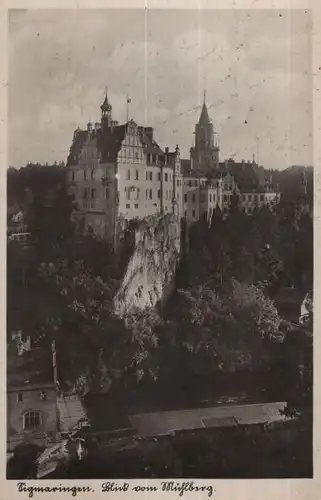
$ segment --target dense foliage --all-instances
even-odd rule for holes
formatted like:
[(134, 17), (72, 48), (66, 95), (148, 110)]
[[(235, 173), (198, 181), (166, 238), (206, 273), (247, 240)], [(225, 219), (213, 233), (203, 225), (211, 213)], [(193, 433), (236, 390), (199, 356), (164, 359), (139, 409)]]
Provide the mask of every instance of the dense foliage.
[(182, 264), (184, 280), (161, 316), (157, 311), (135, 312), (124, 319), (114, 318), (112, 303), (121, 275), (107, 245), (91, 236), (80, 237), (74, 233), (70, 218), (72, 202), (68, 196), (63, 166), (30, 166), (8, 174), (8, 202), (24, 211), (27, 223), (39, 242), (34, 249), (27, 251), (14, 243), (8, 243), (8, 333), (20, 322), (25, 333), (31, 334), (36, 342), (49, 344), (55, 338), (59, 352), (60, 378), (66, 388), (84, 392), (90, 389), (107, 391), (116, 381), (124, 386), (148, 378), (155, 381), (169, 381), (199, 374), (209, 378), (220, 373), (233, 374), (246, 371), (257, 373), (261, 370), (280, 375), (286, 365), (288, 377), (287, 394), (295, 406), (294, 378), (308, 390), (312, 361), (312, 327), (308, 334), (285, 327), (273, 303), (274, 296), (280, 286), (285, 285), (312, 289), (313, 267), (313, 229), (311, 217), (290, 200), (283, 201), (274, 211), (263, 208), (248, 217), (240, 211), (235, 199), (232, 204), (230, 216), (224, 219), (220, 213), (214, 216), (210, 230), (202, 220), (190, 229), (190, 248)]

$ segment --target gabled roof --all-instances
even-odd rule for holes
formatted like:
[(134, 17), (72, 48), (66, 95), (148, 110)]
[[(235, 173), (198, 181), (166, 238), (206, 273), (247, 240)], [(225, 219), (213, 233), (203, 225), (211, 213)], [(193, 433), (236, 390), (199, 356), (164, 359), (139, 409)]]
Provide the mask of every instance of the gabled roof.
[(149, 136), (143, 131), (140, 130), (139, 133), (146, 152), (148, 153), (160, 155), (164, 155), (164, 153), (158, 144), (155, 140), (151, 140)]

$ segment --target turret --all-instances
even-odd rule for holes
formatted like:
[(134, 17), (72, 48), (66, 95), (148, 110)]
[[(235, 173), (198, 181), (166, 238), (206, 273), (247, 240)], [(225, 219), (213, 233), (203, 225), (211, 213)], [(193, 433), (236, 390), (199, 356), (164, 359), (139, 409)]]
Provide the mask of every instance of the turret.
[(110, 126), (112, 121), (112, 107), (108, 100), (107, 89), (106, 87), (106, 89), (105, 98), (103, 103), (101, 106), (101, 120), (102, 128), (105, 128)]

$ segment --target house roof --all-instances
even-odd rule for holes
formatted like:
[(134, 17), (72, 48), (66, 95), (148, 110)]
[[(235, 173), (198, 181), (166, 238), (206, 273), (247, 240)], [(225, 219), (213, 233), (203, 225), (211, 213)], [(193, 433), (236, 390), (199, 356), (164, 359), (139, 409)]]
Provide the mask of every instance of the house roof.
[[(101, 155), (101, 162), (104, 163), (108, 161), (116, 161), (117, 155), (121, 147), (123, 141), (125, 137), (129, 122), (122, 125), (116, 125), (107, 129), (101, 128), (92, 131), (90, 140), (95, 140), (97, 143), (97, 148)], [(77, 129), (74, 134), (73, 140), (68, 158), (68, 164), (71, 165), (75, 163), (75, 156), (79, 155), (88, 137), (89, 131)], [(151, 154), (164, 155), (164, 151), (160, 147), (157, 142), (150, 137), (145, 131), (138, 128), (139, 132), (140, 138), (146, 152)]]
[(249, 184), (250, 185), (244, 184), (239, 184), (237, 183), (240, 193), (265, 193), (265, 191), (266, 191), (262, 185), (258, 184), (253, 185)]
[(80, 130), (79, 128), (74, 132), (74, 136), (69, 155), (67, 161), (67, 165), (71, 165), (74, 164), (74, 157), (78, 155), (81, 151), (86, 140), (88, 136), (88, 131)]
[(163, 151), (155, 140), (151, 140), (150, 136), (143, 130), (140, 129), (139, 133), (140, 133), (141, 140), (144, 146), (146, 152), (149, 153), (161, 155), (164, 155), (164, 151)]
[(41, 386), (50, 383), (54, 384), (52, 367), (51, 352), (38, 348), (26, 352), (19, 356), (9, 352), (7, 356), (7, 384), (9, 388), (18, 387), (26, 387), (32, 385), (37, 385)]
[(101, 162), (104, 163), (108, 161), (115, 161), (118, 153), (120, 149), (126, 133), (127, 124), (123, 125), (118, 125), (114, 127), (108, 128), (107, 130), (101, 129), (98, 131), (97, 140), (97, 145), (98, 149), (101, 154)]
[(208, 407), (194, 409), (148, 413), (130, 415), (129, 420), (141, 436), (152, 436), (168, 434), (175, 431), (199, 429), (206, 427), (226, 427), (243, 425), (268, 423), (285, 420), (287, 419), (281, 412), (286, 407), (286, 402), (276, 402), (271, 403), (244, 405), (236, 405)]
[(191, 160), (189, 159), (181, 159), (181, 166), (182, 172), (184, 176), (188, 174), (191, 168)]

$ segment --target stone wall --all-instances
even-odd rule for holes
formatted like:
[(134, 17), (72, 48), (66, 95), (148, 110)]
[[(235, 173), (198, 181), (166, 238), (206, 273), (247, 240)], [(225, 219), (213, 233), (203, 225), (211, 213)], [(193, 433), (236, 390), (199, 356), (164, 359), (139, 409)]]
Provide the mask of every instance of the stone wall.
[(135, 241), (135, 250), (130, 260), (120, 288), (114, 299), (114, 311), (121, 318), (135, 308), (142, 309), (153, 307), (158, 303), (164, 301), (174, 288), (175, 284), (175, 276), (180, 257), (181, 241), (180, 220), (177, 212), (168, 214), (151, 216), (144, 219), (136, 230)]

